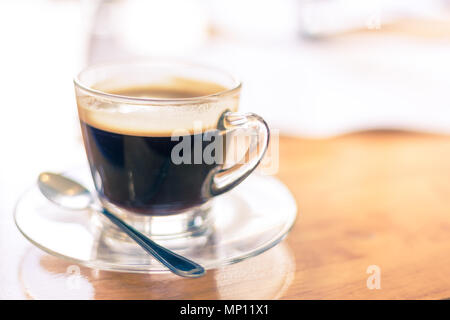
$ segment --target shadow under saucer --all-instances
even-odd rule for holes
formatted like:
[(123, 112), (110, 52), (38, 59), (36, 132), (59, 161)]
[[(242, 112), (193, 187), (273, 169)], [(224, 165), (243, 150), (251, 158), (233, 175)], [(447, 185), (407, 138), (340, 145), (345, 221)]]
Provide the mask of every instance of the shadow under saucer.
[(49, 255), (35, 248), (30, 248), (23, 258), (19, 272), (19, 279), (28, 298), (33, 299), (275, 299), (280, 298), (293, 281), (295, 270), (295, 260), (286, 243), (282, 243), (258, 256), (235, 264), (209, 271), (204, 277), (195, 279), (181, 278), (172, 274), (144, 274), (103, 271), (84, 267)]

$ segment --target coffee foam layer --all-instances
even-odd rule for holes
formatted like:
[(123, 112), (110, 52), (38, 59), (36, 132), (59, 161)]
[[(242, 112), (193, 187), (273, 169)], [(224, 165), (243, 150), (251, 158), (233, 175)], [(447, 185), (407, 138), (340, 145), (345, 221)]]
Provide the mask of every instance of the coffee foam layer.
[(227, 90), (227, 88), (217, 83), (178, 77), (172, 77), (164, 80), (164, 82), (160, 81), (159, 83), (150, 85), (136, 85), (129, 87), (124, 87), (116, 88), (115, 84), (106, 82), (96, 85), (95, 89), (116, 95), (132, 97), (169, 99), (192, 98), (206, 96), (222, 92)]
[(218, 101), (213, 101), (205, 103), (182, 105), (155, 106), (133, 105), (107, 102), (88, 96), (78, 96), (78, 108), (80, 120), (92, 126), (102, 130), (117, 133), (138, 136), (165, 136), (189, 134), (196, 133), (216, 128), (219, 119), (223, 113), (227, 111), (237, 111), (238, 105), (238, 101), (237, 96), (233, 96), (222, 98)]

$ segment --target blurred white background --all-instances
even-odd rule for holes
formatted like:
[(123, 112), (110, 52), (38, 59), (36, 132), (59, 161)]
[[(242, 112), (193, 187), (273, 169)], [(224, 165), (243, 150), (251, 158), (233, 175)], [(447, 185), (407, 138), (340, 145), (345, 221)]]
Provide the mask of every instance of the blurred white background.
[(120, 1), (100, 1), (94, 10), (91, 1), (91, 37), (87, 59), (87, 63), (137, 56), (173, 56), (187, 58), (220, 66), (236, 73), (243, 79), (245, 87), (242, 102), (242, 109), (255, 111), (263, 115), (271, 125), (288, 134), (316, 137), (328, 136), (355, 130), (379, 128), (393, 128), (445, 132), (450, 132), (450, 113), (447, 105), (446, 78), (450, 70), (447, 58), (450, 52), (450, 28), (449, 1), (326, 0), (318, 1), (286, 0), (205, 1), (201, 0), (183, 0), (155, 1), (126, 0)]
[[(450, 91), (447, 84), (450, 71), (450, 18), (449, 1), (440, 0), (382, 1), (331, 0), (313, 1), (291, 0), (104, 0), (1, 0), (0, 5), (0, 102), (2, 112), (0, 118), (1, 155), (0, 178), (0, 246), (8, 247), (10, 241), (20, 242), (11, 217), (14, 204), (21, 191), (35, 180), (38, 173), (44, 170), (63, 171), (85, 161), (77, 119), (72, 78), (81, 68), (92, 63), (137, 57), (171, 56), (219, 66), (238, 75), (244, 82), (241, 109), (254, 111), (266, 118), (272, 128), (280, 129), (281, 133), (310, 137), (326, 137), (351, 131), (378, 128), (410, 129), (444, 133), (450, 133)], [(15, 265), (2, 262), (0, 268), (0, 283), (8, 285), (9, 277), (1, 278), (17, 269)], [(10, 287), (8, 294), (0, 292), (0, 297), (18, 293), (18, 289)]]

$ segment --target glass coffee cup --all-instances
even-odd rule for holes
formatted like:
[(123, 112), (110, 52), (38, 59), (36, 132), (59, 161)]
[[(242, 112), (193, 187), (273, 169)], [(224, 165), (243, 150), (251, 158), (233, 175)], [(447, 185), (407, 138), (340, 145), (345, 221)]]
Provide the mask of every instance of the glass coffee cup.
[[(164, 61), (157, 60), (92, 66), (81, 72), (74, 81), (79, 117), (87, 156), (98, 199), (107, 210), (119, 216), (142, 232), (154, 237), (185, 236), (204, 232), (211, 223), (210, 213), (214, 198), (232, 189), (249, 176), (263, 158), (269, 142), (269, 128), (263, 119), (254, 113), (238, 113), (241, 83), (225, 72), (209, 67), (176, 61)], [(230, 162), (230, 154), (236, 155), (236, 138), (240, 136), (248, 138), (241, 157)]]

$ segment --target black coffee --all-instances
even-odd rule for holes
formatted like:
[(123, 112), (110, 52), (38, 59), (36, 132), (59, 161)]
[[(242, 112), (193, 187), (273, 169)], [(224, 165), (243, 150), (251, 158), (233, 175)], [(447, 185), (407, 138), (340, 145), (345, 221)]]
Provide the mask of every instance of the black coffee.
[[(208, 188), (214, 171), (220, 169), (221, 163), (196, 163), (194, 148), (204, 150), (210, 143), (222, 138), (213, 130), (181, 137), (177, 142), (169, 135), (148, 135), (117, 132), (110, 128), (102, 128), (81, 120), (81, 126), (88, 157), (97, 191), (110, 202), (118, 207), (138, 213), (149, 215), (161, 215), (174, 213), (200, 205), (206, 202), (210, 197)], [(197, 86), (195, 90), (186, 91), (149, 88), (140, 87), (117, 90), (111, 93), (129, 96), (156, 96), (160, 98), (201, 96), (211, 94), (209, 91), (201, 91)], [(190, 139), (191, 145), (188, 155), (189, 160), (177, 165), (172, 158), (172, 150), (184, 138)], [(214, 152), (223, 152), (223, 148), (218, 148)], [(214, 154), (218, 157), (223, 159), (224, 155), (220, 154)], [(205, 140), (205, 135), (213, 136)], [(179, 155), (184, 156), (185, 149)]]

